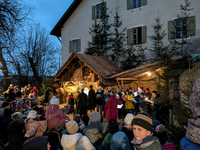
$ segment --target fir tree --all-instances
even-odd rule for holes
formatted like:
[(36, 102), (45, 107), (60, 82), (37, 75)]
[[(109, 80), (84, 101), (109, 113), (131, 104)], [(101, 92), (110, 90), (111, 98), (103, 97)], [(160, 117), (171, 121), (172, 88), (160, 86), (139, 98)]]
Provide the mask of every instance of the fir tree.
[(161, 18), (158, 16), (159, 17), (155, 18), (155, 24), (152, 25), (154, 33), (154, 35), (150, 36), (149, 37), (153, 44), (152, 45), (152, 49), (149, 49), (150, 53), (150, 62), (154, 62), (161, 61), (164, 49), (165, 51), (166, 49), (164, 45), (163, 40), (166, 35), (166, 31), (161, 28), (163, 28), (163, 24), (161, 24)]
[(114, 19), (114, 23), (111, 25), (114, 27), (114, 31), (113, 35), (111, 39), (111, 43), (112, 49), (111, 47), (112, 53), (111, 58), (112, 56), (112, 61), (115, 62), (116, 65), (119, 66), (119, 62), (124, 56), (126, 52), (126, 49), (124, 47), (124, 43), (126, 39), (125, 34), (125, 32), (126, 28), (124, 28), (121, 32), (119, 31), (122, 25), (122, 20), (121, 22), (120, 17), (118, 13), (118, 8), (116, 12), (115, 11)]
[(124, 61), (121, 61), (122, 65), (122, 69), (125, 70), (131, 69), (137, 67), (141, 66), (142, 65), (146, 62), (145, 59), (145, 52), (146, 48), (143, 48), (142, 45), (132, 45), (131, 48), (130, 48), (126, 50), (126, 54), (124, 56), (126, 57), (122, 60)]

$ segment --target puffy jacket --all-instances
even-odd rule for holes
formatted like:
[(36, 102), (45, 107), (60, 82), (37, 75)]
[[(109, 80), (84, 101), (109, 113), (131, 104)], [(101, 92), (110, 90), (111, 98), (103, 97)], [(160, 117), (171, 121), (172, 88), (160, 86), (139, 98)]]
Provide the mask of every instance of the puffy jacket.
[(105, 111), (107, 116), (107, 120), (112, 121), (112, 120), (116, 120), (118, 114), (116, 110), (117, 109), (117, 105), (123, 104), (121, 103), (123, 102), (119, 99), (116, 99), (115, 96), (111, 96), (111, 98), (108, 98), (110, 99), (106, 102), (105, 107)]
[(192, 142), (186, 137), (183, 137), (180, 142), (181, 149), (184, 150), (200, 150), (200, 145)]
[(32, 90), (30, 92), (32, 95), (35, 91), (36, 96), (38, 97), (37, 89), (35, 85)]
[(125, 96), (128, 98), (126, 99), (122, 99), (126, 102), (125, 105), (125, 109), (134, 109), (134, 105), (133, 105), (132, 101), (128, 100), (127, 99), (132, 99), (133, 99), (133, 96), (131, 95), (127, 95)]
[(70, 135), (64, 134), (61, 139), (61, 145), (62, 145), (64, 150), (95, 150), (94, 146), (93, 146), (88, 138), (89, 137), (84, 136), (80, 133), (75, 133), (77, 134)]
[(59, 106), (55, 104), (51, 104), (50, 106), (49, 104), (45, 117), (46, 115), (47, 124), (48, 128), (57, 128), (61, 126), (67, 122), (70, 121), (68, 120), (70, 119), (66, 118), (66, 114), (64, 113), (62, 109), (59, 109)]
[(43, 134), (46, 130), (47, 126), (47, 122), (46, 120), (44, 121), (34, 121), (31, 117), (31, 120), (30, 118), (26, 124), (26, 130), (25, 137), (30, 138), (28, 137), (35, 136), (42, 136)]

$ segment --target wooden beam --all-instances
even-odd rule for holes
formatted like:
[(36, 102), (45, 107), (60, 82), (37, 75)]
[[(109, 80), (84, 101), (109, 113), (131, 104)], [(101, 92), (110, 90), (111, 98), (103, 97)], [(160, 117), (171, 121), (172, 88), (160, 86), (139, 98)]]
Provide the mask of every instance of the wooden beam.
[(121, 80), (122, 84), (122, 87), (124, 87), (123, 80)]
[(118, 80), (139, 80), (136, 78), (115, 78)]
[(121, 86), (118, 80), (117, 81), (119, 89)]

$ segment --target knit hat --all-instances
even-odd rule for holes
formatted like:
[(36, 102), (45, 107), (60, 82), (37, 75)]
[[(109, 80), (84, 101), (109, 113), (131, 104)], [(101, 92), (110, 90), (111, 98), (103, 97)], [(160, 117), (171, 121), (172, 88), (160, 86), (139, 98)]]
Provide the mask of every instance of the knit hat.
[(162, 124), (161, 124), (156, 127), (156, 131), (157, 133), (161, 133), (165, 131), (165, 126)]
[(50, 102), (50, 104), (60, 105), (59, 104), (59, 100), (55, 97), (57, 96), (53, 96)]
[(146, 113), (142, 112), (144, 113), (140, 113), (136, 115), (133, 119), (131, 123), (132, 127), (133, 125), (137, 125), (144, 128), (145, 129), (150, 131), (151, 133), (153, 131), (153, 127), (152, 120), (151, 116)]
[(11, 104), (7, 102), (3, 102), (2, 107), (3, 108), (10, 105)]
[(147, 91), (149, 91), (149, 88), (144, 89)]
[(70, 121), (65, 124), (67, 130), (69, 134), (73, 134), (77, 133), (77, 132), (79, 129), (77, 122), (73, 120)]
[(35, 119), (37, 116), (37, 112), (35, 110), (31, 110), (28, 114), (27, 118), (31, 118)]
[(125, 118), (125, 120), (124, 120), (127, 125), (131, 125), (131, 123), (134, 117), (134, 115), (130, 113), (128, 113)]
[(20, 112), (16, 112), (12, 114), (12, 119), (15, 121), (22, 119), (23, 119), (23, 114)]
[(90, 113), (90, 120), (91, 122), (100, 121), (101, 119), (101, 114), (100, 116), (99, 112), (94, 111)]
[(102, 89), (102, 87), (100, 85), (98, 89)]

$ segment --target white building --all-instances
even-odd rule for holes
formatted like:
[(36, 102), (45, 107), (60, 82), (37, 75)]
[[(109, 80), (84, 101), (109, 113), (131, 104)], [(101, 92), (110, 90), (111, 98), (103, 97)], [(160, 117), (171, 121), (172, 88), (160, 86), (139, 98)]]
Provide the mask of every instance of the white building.
[[(184, 4), (184, 0), (104, 0), (108, 8), (108, 13), (110, 13), (110, 22), (113, 22), (113, 13), (115, 12), (117, 7), (118, 7), (119, 14), (123, 23), (123, 28), (126, 28), (127, 30), (126, 34), (128, 35), (127, 44), (134, 43), (134, 44), (141, 43), (150, 48), (151, 44), (151, 40), (147, 37), (153, 34), (152, 28), (152, 24), (155, 23), (155, 18), (159, 15), (161, 18), (161, 22), (164, 23), (164, 28), (168, 34), (163, 41), (167, 44), (170, 37), (170, 31), (175, 31), (172, 25), (174, 20), (176, 24), (181, 26), (184, 21), (177, 20), (177, 14), (181, 14), (180, 8), (180, 4)], [(66, 62), (72, 52), (77, 52), (84, 53), (85, 50), (89, 41), (91, 41), (91, 36), (89, 33), (89, 28), (92, 25), (94, 17), (99, 17), (100, 13), (99, 8), (100, 10), (101, 0), (74, 0), (74, 1), (52, 30), (51, 34), (62, 38), (62, 65)], [(176, 36), (186, 36), (190, 38), (200, 38), (200, 0), (191, 0), (191, 4), (190, 7), (194, 9), (189, 12), (192, 15), (184, 22), (189, 25), (186, 27), (190, 28), (190, 33), (180, 33)]]

